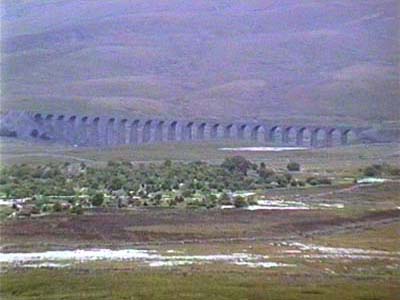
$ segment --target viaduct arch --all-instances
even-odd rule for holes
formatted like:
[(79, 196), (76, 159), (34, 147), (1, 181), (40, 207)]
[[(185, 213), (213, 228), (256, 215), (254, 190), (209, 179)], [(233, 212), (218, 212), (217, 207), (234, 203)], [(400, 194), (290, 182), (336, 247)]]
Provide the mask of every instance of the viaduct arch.
[(152, 143), (183, 142), (224, 139), (246, 140), (263, 143), (278, 143), (282, 145), (310, 147), (331, 147), (337, 145), (346, 145), (358, 139), (361, 133), (369, 128), (342, 126), (327, 126), (284, 124), (277, 124), (257, 121), (217, 122), (213, 120), (181, 120), (139, 119), (120, 118), (109, 116), (85, 116), (58, 114), (49, 114), (11, 111), (4, 113), (1, 117), (1, 125), (11, 127), (7, 132), (14, 132), (13, 136), (19, 138), (54, 142), (77, 146), (102, 147), (109, 147), (119, 145), (136, 145)]

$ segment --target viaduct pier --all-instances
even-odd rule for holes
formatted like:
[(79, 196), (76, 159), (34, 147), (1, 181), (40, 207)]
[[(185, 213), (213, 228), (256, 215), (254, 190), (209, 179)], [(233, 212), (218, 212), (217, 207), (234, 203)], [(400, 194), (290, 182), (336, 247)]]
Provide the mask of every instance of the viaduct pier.
[(8, 111), (2, 113), (0, 119), (0, 135), (35, 141), (51, 142), (82, 147), (108, 147), (122, 145), (137, 145), (153, 143), (204, 141), (228, 139), (235, 140), (248, 140), (260, 143), (278, 143), (282, 145), (312, 147), (331, 147), (337, 145), (346, 145), (351, 141), (356, 142), (362, 132), (369, 128), (362, 127), (338, 126), (283, 124), (265, 122), (240, 120), (232, 122), (212, 120), (183, 120), (173, 119), (121, 118), (110, 116), (101, 116), (54, 114), (23, 111)]

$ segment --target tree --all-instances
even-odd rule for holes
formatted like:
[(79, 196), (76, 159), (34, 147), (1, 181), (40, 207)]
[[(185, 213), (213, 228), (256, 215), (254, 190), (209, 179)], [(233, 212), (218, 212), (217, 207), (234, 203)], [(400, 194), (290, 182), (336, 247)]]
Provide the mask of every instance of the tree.
[(289, 164), (288, 162), (287, 169), (289, 171), (300, 171), (300, 164), (296, 162), (290, 162)]
[(53, 207), (53, 211), (56, 212), (61, 212), (62, 210), (62, 206), (60, 202), (55, 202), (57, 203), (54, 203)]
[(115, 191), (116, 190), (117, 190), (121, 189), (123, 184), (124, 184), (123, 180), (119, 177), (113, 177), (109, 186), (110, 189)]
[(363, 172), (364, 174), (364, 176), (373, 177), (381, 176), (382, 172), (382, 167), (379, 165), (373, 165), (365, 168)]
[(234, 202), (234, 206), (237, 208), (246, 207), (248, 205), (245, 199), (246, 198), (240, 197), (242, 196), (237, 196), (236, 198), (235, 196)]
[(91, 200), (92, 205), (96, 206), (97, 207), (102, 205), (104, 201), (104, 194), (102, 193), (99, 193), (95, 194)]
[(221, 165), (221, 166), (231, 172), (238, 172), (244, 175), (247, 175), (247, 171), (254, 166), (253, 165), (249, 160), (248, 160), (241, 156), (234, 156), (232, 157), (225, 158), (225, 159)]

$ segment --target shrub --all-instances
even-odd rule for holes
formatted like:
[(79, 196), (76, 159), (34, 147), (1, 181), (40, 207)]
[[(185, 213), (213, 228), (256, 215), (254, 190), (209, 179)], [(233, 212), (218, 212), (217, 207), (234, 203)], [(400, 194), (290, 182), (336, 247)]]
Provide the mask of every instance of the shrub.
[(98, 193), (96, 194), (95, 194), (91, 200), (92, 205), (97, 207), (102, 205), (104, 201), (104, 197), (103, 193)]
[(234, 156), (232, 157), (225, 158), (225, 159), (221, 165), (221, 166), (231, 172), (237, 172), (246, 175), (248, 170), (253, 167), (253, 164), (248, 160), (241, 156)]
[(400, 169), (399, 167), (391, 166), (390, 166), (388, 171), (389, 175), (394, 176), (400, 176)]
[(287, 166), (287, 170), (290, 171), (300, 171), (300, 164), (296, 162), (290, 162)]
[(81, 205), (76, 205), (78, 206), (74, 206), (71, 210), (71, 214), (72, 213), (79, 215), (82, 215), (83, 213), (83, 209)]
[(366, 167), (363, 171), (364, 176), (370, 177), (374, 177), (379, 176), (382, 174), (382, 170), (381, 166), (377, 165), (374, 165)]
[(332, 184), (332, 180), (326, 177), (308, 177), (306, 180), (307, 183), (314, 186), (317, 185), (328, 185)]
[(265, 179), (265, 178), (269, 178), (275, 175), (275, 172), (271, 169), (264, 168), (260, 168), (258, 172), (259, 176)]
[(192, 197), (193, 193), (193, 191), (189, 189), (187, 189), (182, 192), (182, 196), (185, 198), (189, 198)]
[(177, 205), (177, 201), (176, 198), (174, 199), (170, 199), (168, 200), (168, 204), (171, 208), (172, 207)]
[(246, 200), (242, 197), (241, 196), (237, 196), (236, 198), (235, 196), (234, 202), (234, 206), (237, 208), (245, 207), (249, 205), (248, 204)]
[(56, 212), (61, 212), (62, 210), (62, 206), (60, 202), (55, 202), (57, 203), (54, 203), (53, 207), (53, 211)]
[(298, 186), (303, 187), (305, 186), (305, 182), (301, 180), (298, 180), (297, 182)]
[(231, 200), (228, 194), (226, 193), (222, 193), (219, 198), (218, 201), (220, 205), (231, 205)]

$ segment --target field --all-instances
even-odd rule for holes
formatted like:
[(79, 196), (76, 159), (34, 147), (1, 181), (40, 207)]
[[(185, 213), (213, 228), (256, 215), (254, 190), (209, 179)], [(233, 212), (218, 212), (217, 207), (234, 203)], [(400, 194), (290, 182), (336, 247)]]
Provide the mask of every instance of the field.
[[(0, 224), (2, 253), (25, 253), (81, 249), (136, 250), (139, 256), (124, 260), (100, 259), (75, 261), (69, 258), (65, 260), (31, 260), (15, 264), (2, 260), (0, 295), (1, 299), (361, 299), (396, 299), (400, 293), (400, 183), (395, 177), (383, 183), (363, 185), (345, 181), (346, 177), (356, 176), (358, 168), (375, 163), (388, 163), (398, 166), (398, 145), (359, 146), (287, 152), (235, 153), (277, 169), (285, 167), (288, 161), (297, 161), (304, 167), (302, 172), (323, 174), (343, 178), (344, 182), (327, 186), (287, 188), (266, 190), (264, 195), (270, 199), (298, 202), (313, 207), (322, 203), (322, 207), (303, 210), (266, 210), (228, 209), (131, 208), (123, 209), (98, 208), (87, 211), (82, 215), (73, 215), (63, 212), (40, 217), (4, 219)], [(101, 166), (110, 160), (127, 159), (138, 162), (159, 161), (166, 159), (220, 161), (230, 153), (219, 151), (219, 147), (239, 145), (211, 144), (144, 146), (135, 150), (126, 148), (98, 151), (87, 149), (63, 149), (52, 146), (45, 149), (47, 155), (36, 155), (43, 151), (42, 145), (27, 148), (25, 144), (3, 143), (1, 160), (9, 166), (16, 162), (79, 161)]]

